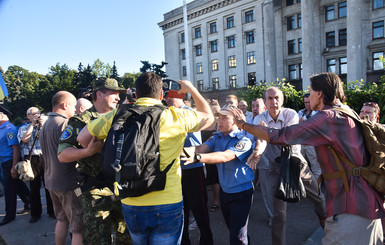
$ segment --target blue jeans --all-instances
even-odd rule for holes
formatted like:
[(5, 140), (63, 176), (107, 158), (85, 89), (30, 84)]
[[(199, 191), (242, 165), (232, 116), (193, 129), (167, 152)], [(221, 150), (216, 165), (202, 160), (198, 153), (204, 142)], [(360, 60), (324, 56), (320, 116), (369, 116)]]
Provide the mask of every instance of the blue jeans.
[(139, 245), (157, 244), (168, 245), (173, 245), (180, 244), (183, 227), (183, 202), (178, 202), (180, 203), (151, 206), (134, 206), (122, 204), (123, 215), (132, 239), (134, 245)]

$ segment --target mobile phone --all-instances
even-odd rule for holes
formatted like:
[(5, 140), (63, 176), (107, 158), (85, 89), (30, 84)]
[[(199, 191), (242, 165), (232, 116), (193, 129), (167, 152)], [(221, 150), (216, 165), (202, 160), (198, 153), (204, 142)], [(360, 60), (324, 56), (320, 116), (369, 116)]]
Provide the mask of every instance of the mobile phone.
[(178, 93), (178, 92), (181, 88), (180, 84), (174, 80), (168, 79), (163, 79), (163, 88), (165, 96), (172, 98), (177, 98), (184, 99), (185, 95), (184, 93)]

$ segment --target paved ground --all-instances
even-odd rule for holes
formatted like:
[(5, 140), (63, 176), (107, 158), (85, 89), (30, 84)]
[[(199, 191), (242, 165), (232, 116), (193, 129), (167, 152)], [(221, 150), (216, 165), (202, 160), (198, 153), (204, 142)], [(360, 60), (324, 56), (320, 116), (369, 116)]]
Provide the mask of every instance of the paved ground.
[[(6, 225), (0, 227), (0, 245), (6, 244), (9, 245), (29, 245), (33, 244), (46, 245), (54, 245), (54, 232), (56, 221), (48, 216), (44, 206), (42, 218), (34, 224), (29, 224), (30, 214), (21, 215), (17, 215), (16, 220)], [(323, 233), (318, 224), (318, 219), (313, 210), (313, 204), (306, 199), (297, 204), (288, 204), (287, 228), (286, 235), (288, 245), (316, 245), (321, 244)], [(267, 245), (271, 244), (270, 233), (270, 229), (267, 225), (267, 217), (263, 205), (259, 189), (257, 188), (254, 195), (254, 201), (250, 217), (249, 226), (249, 235), (251, 239), (251, 244), (262, 244)], [(226, 228), (220, 209), (219, 211), (210, 214), (215, 244), (224, 245), (229, 244), (228, 239), (228, 229)], [(191, 231), (190, 236), (193, 245), (198, 245), (199, 231), (193, 221), (190, 227)], [(4, 198), (0, 197), (0, 220), (4, 215)], [(23, 208), (22, 202), (18, 199), (18, 211)], [(42, 188), (43, 204), (45, 205), (44, 192)], [(66, 244), (70, 244), (69, 236)], [(211, 198), (211, 191), (209, 195)]]

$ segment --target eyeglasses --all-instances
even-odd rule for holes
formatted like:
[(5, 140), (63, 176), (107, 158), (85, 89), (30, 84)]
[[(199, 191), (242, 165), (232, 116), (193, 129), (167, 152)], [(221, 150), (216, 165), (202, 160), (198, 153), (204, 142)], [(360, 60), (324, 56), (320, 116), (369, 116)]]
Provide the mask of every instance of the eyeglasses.
[(379, 108), (378, 104), (375, 102), (366, 102), (362, 104), (364, 105), (362, 106), (371, 106), (369, 107)]

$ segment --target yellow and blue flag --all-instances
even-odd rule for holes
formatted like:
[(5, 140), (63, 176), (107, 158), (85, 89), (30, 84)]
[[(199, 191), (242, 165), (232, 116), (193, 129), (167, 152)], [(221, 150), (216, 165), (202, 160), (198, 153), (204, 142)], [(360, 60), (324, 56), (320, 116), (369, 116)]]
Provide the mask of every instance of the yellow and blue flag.
[(0, 72), (0, 100), (3, 100), (7, 95), (8, 97), (8, 91), (4, 80)]

